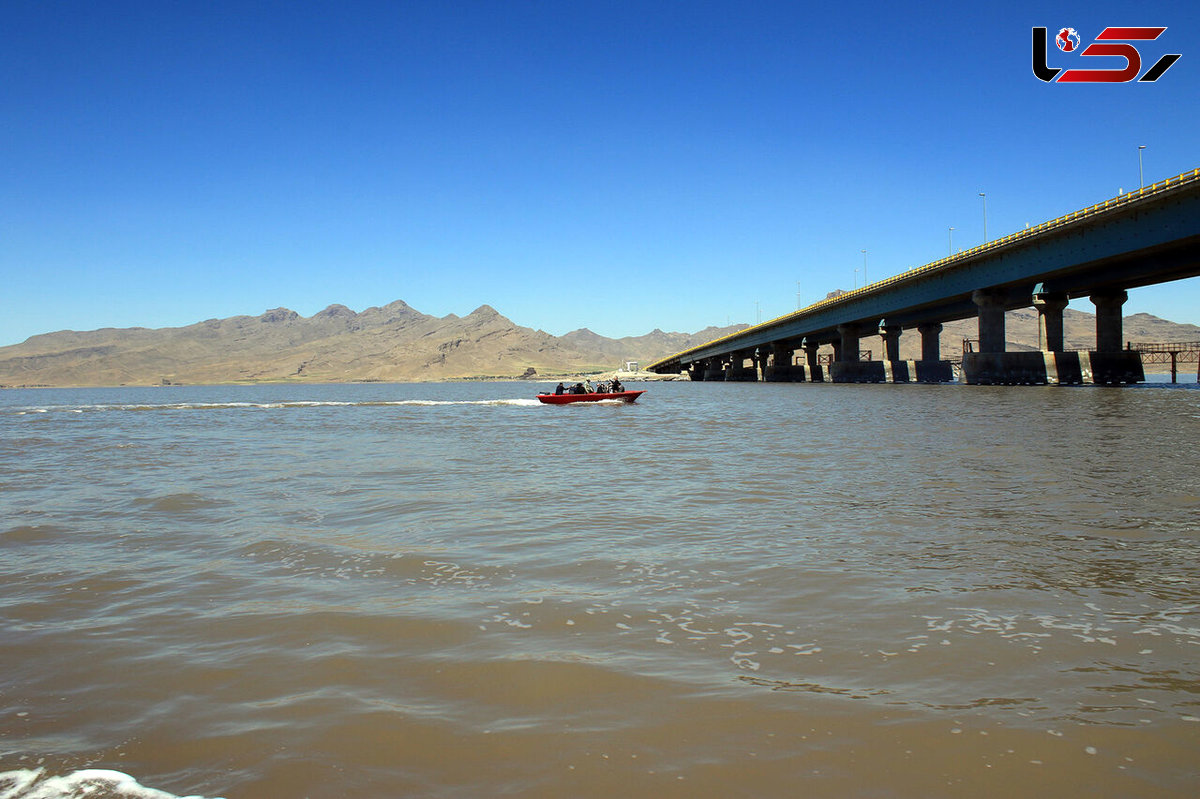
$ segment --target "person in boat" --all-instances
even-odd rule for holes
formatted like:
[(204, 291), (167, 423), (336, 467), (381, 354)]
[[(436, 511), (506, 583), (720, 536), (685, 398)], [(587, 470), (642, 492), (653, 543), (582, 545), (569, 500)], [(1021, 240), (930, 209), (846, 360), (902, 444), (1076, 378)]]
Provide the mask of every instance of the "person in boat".
[(586, 388), (585, 393), (595, 393), (596, 391), (591, 382), (590, 379), (585, 379)]
[(619, 393), (625, 390), (623, 385), (619, 381), (615, 376), (611, 384), (610, 391), (613, 393)]
[(555, 395), (563, 395), (565, 392), (564, 384), (561, 382), (559, 382), (554, 392)]
[(572, 394), (583, 394), (587, 393), (587, 390), (582, 383), (577, 383), (571, 387), (570, 392)]
[(610, 387), (609, 382), (603, 381), (598, 384), (597, 389), (597, 393), (610, 393)]

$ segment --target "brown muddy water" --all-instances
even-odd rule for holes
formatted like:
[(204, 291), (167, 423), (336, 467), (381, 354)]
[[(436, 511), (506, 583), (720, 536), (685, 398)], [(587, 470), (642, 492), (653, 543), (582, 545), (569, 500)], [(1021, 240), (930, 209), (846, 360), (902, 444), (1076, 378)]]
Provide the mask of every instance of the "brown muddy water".
[(244, 797), (1193, 797), (1200, 793), (1200, 391), (1192, 387), (1083, 388), (654, 384), (636, 405), (539, 406), (533, 384), (489, 384), (5, 390), (0, 399), (0, 798), (199, 796)]

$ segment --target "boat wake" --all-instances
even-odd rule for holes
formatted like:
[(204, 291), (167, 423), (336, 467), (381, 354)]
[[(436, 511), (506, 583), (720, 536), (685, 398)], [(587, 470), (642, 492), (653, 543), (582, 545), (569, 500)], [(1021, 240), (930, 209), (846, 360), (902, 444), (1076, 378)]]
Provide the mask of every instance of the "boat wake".
[(453, 406), (494, 406), (537, 407), (541, 404), (536, 399), (518, 398), (481, 400), (427, 400), (417, 399), (386, 401), (285, 401), (263, 402), (210, 402), (109, 404), (57, 405), (16, 407), (6, 410), (15, 415), (104, 412), (136, 412), (300, 409), (333, 407), (340, 408), (371, 407), (430, 407)]

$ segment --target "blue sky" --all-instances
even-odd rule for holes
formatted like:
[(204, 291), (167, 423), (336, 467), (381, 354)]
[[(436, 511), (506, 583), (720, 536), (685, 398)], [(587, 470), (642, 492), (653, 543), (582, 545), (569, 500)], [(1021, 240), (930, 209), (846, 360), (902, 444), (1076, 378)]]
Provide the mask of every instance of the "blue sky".
[[(520, 324), (559, 335), (582, 326), (612, 337), (770, 319), (864, 278), (874, 281), (947, 255), (950, 225), (956, 250), (982, 242), (986, 192), (988, 235), (994, 238), (1138, 187), (1138, 144), (1147, 184), (1200, 166), (1200, 5), (1179, 3), (901, 4), (881, 3), (586, 2), (91, 2), (2, 0), (0, 15), (0, 346), (51, 330), (175, 326), (285, 306), (308, 316), (335, 302), (359, 310), (401, 299), (424, 313), (465, 315), (485, 302)], [(1169, 26), (1159, 41), (1140, 45), (1147, 66), (1163, 52), (1184, 55), (1156, 84), (1045, 84), (1031, 75), (1030, 31), (1034, 25), (1077, 28), (1086, 45), (1106, 26)], [(1134, 291), (1125, 309), (1200, 324), (1200, 280)], [(1078, 66), (1051, 45), (1051, 66)]]

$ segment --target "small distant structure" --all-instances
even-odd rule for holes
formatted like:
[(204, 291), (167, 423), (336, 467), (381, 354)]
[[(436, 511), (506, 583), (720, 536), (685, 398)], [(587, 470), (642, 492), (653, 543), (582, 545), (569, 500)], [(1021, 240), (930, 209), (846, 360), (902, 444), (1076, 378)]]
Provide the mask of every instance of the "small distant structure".
[(625, 361), (624, 371), (629, 372), (635, 372), (639, 371), (639, 361)]

